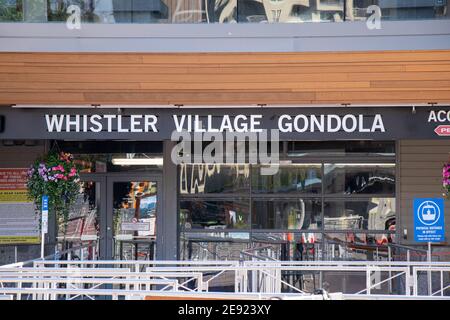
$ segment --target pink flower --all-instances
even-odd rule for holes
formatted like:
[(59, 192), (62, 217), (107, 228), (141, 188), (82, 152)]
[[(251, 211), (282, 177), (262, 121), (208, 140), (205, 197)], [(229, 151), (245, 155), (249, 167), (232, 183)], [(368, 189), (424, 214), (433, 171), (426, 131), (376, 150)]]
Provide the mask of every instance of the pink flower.
[(54, 171), (58, 171), (65, 172), (65, 170), (63, 166), (61, 165), (59, 165), (54, 167), (50, 170)]

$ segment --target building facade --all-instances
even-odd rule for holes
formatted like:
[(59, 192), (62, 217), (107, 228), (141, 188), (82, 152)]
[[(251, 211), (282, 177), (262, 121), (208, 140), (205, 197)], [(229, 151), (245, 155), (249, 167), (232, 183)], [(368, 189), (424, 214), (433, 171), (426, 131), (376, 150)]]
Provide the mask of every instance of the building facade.
[[(298, 0), (100, 1), (0, 1), (0, 173), (22, 180), (12, 187), (4, 177), (4, 189), (1, 258), (4, 263), (35, 258), (39, 251), (39, 239), (32, 240), (38, 225), (27, 212), (24, 198), (7, 198), (11, 190), (23, 190), (23, 178), (17, 178), (39, 156), (53, 149), (72, 153), (82, 169), (83, 191), (71, 212), (65, 236), (53, 218), (47, 238), (47, 254), (52, 254), (56, 245), (61, 250), (71, 246), (88, 245), (84, 257), (104, 259), (145, 259), (228, 260), (241, 258), (243, 253), (270, 248), (272, 257), (284, 260), (363, 260), (386, 259), (389, 253), (405, 260), (406, 256), (399, 246), (424, 247), (414, 239), (414, 198), (443, 198), (442, 166), (449, 161), (450, 143), (446, 131), (450, 122), (450, 15), (447, 1), (311, 1)], [(224, 133), (252, 127), (278, 130), (279, 169), (275, 175), (261, 175), (261, 163), (189, 163), (177, 166), (171, 159), (174, 142), (171, 135), (179, 126), (189, 129), (207, 127)], [(448, 259), (448, 241), (433, 245), (436, 259)], [(14, 215), (18, 207), (29, 225), (18, 225)], [(376, 28), (376, 11), (381, 12), (380, 28)], [(450, 221), (448, 200), (444, 212), (446, 221)], [(80, 28), (76, 28), (76, 11), (79, 7)]]

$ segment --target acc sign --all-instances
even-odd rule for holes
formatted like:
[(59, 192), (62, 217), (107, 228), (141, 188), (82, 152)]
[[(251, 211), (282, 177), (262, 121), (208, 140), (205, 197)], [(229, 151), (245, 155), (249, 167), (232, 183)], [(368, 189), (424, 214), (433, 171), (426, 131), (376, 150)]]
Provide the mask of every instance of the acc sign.
[(444, 210), (444, 203), (443, 199), (437, 198), (415, 198), (413, 207), (414, 209), (414, 240), (418, 242), (443, 242), (445, 239)]
[(440, 125), (434, 130), (437, 135), (442, 136), (450, 136), (450, 125)]

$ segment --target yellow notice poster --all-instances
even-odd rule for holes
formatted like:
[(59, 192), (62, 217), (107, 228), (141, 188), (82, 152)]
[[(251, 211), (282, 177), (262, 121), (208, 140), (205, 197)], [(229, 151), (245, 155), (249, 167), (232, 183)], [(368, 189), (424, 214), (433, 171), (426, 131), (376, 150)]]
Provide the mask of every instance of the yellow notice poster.
[(0, 244), (36, 244), (40, 243), (39, 231), (39, 216), (35, 210), (34, 204), (28, 199), (26, 185), (26, 181), (27, 168), (0, 168)]
[(0, 203), (5, 202), (18, 202), (22, 203), (26, 202), (30, 202), (28, 198), (27, 191), (28, 190), (0, 190)]

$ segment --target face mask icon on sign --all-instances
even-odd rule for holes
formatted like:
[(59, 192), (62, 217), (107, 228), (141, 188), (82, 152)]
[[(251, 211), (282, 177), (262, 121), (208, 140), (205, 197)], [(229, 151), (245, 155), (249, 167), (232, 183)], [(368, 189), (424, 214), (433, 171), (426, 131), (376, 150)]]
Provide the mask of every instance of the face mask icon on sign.
[(436, 217), (436, 211), (435, 207), (431, 205), (427, 202), (422, 208), (421, 212), (422, 218), (425, 221), (434, 221)]

